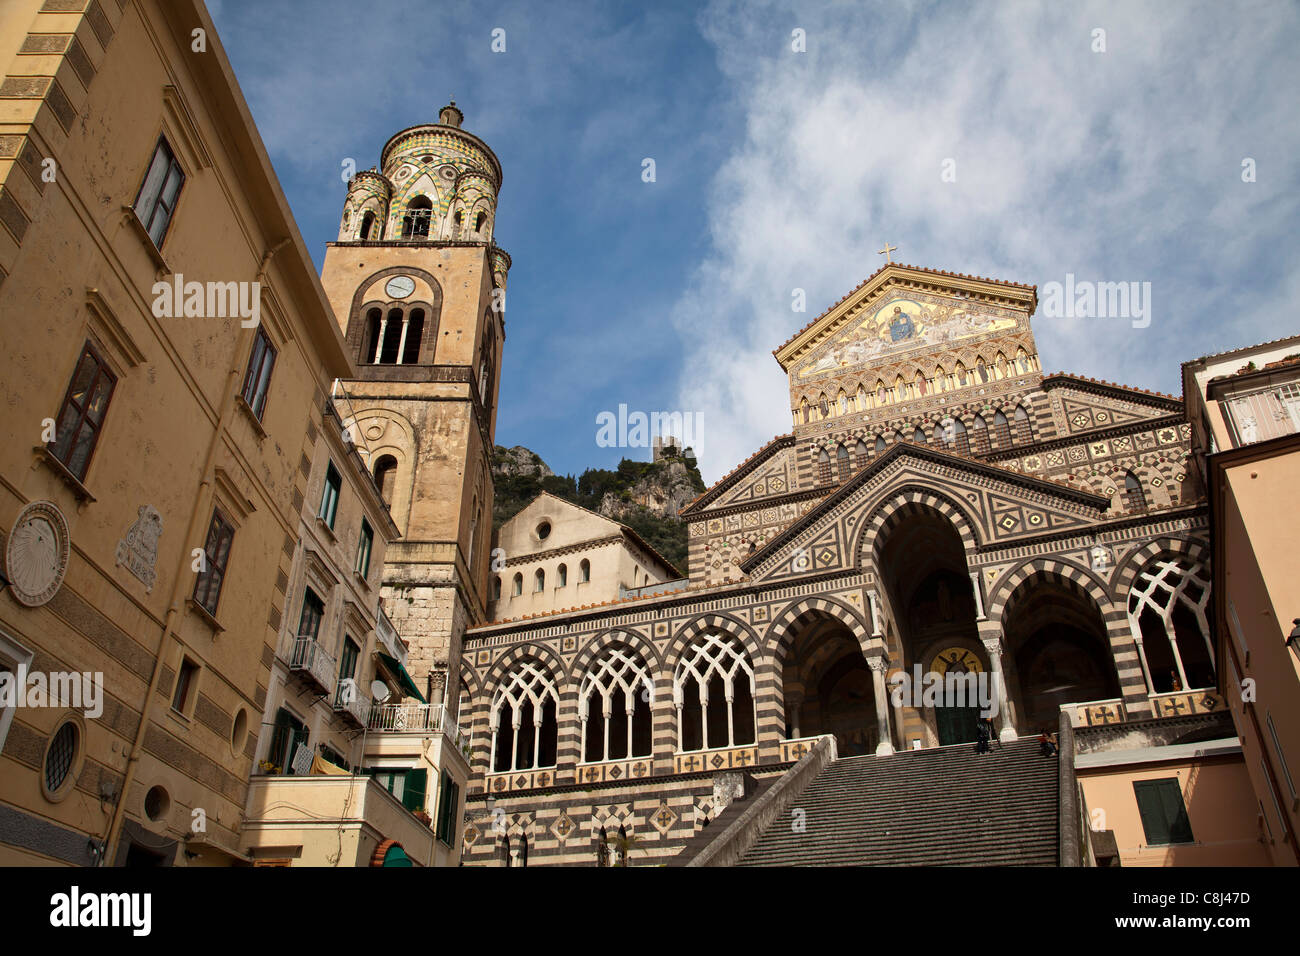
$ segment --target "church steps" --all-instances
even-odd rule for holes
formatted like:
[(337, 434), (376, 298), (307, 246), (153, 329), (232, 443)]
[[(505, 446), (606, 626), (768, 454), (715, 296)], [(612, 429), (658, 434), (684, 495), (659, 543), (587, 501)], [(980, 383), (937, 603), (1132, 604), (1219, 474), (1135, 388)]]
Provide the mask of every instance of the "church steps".
[(768, 828), (740, 861), (740, 865), (774, 866), (811, 865), (1056, 865), (1058, 861), (1058, 759), (1041, 756), (1036, 738), (998, 744), (989, 754), (976, 754), (972, 744), (838, 760), (826, 767), (797, 799), (793, 808), (802, 811), (806, 831), (794, 833), (789, 813)]

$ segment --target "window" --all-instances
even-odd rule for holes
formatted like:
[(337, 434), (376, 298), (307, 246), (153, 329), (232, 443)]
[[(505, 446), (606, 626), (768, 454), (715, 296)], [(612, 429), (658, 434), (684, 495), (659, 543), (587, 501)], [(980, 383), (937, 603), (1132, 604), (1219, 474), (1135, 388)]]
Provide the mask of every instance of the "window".
[(449, 847), (460, 830), (456, 825), (459, 810), (459, 785), (453, 780), (447, 771), (443, 769), (440, 781), (436, 833), (437, 838)]
[(579, 583), (588, 583), (590, 579), (591, 568), (589, 560), (583, 559), (580, 563)]
[(485, 219), (485, 215), (483, 212), (479, 212), (476, 216), (475, 220), (474, 229), (475, 233), (481, 233)]
[(1133, 785), (1148, 846), (1153, 846), (1195, 842), (1177, 777), (1156, 780), (1135, 781)]
[(390, 455), (383, 455), (376, 463), (374, 469), (374, 481), (384, 502), (391, 507), (393, 495), (397, 465), (396, 459)]
[(277, 774), (284, 773), (293, 774), (292, 763), (295, 752), (299, 746), (307, 747), (309, 739), (309, 732), (305, 725), (285, 708), (280, 708), (277, 712), (267, 756), (265, 769), (270, 773)]
[(501, 577), (494, 575), (492, 587), (492, 600), (499, 601), (501, 597), (502, 587)]
[[(33, 656), (32, 652), (0, 631), (0, 680), (7, 682), (16, 680), (16, 675), (20, 666), (30, 666)], [(17, 709), (16, 694), (11, 697), (0, 697), (0, 751), (2, 751), (7, 734)], [(2, 703), (7, 698), (10, 703)]]
[(842, 444), (837, 446), (837, 466), (840, 481), (847, 480), (851, 474), (850, 456), (847, 448)]
[(1030, 419), (1028, 413), (1023, 406), (1018, 405), (1013, 414), (1015, 437), (1016, 444), (1028, 444), (1032, 442), (1032, 432)]
[(828, 452), (823, 447), (818, 454), (818, 479), (820, 484), (830, 484), (833, 480), (831, 470), (831, 464)]
[(215, 616), (224, 580), (233, 539), (234, 529), (219, 509), (214, 509), (204, 550), (204, 560), (196, 582), (193, 600), (210, 615)]
[(160, 249), (169, 227), (185, 176), (171, 149), (165, 139), (160, 138), (134, 206), (137, 217), (144, 226), (156, 248)]
[(1136, 477), (1132, 471), (1126, 471), (1124, 481), (1123, 505), (1126, 511), (1137, 513), (1145, 511), (1147, 507), (1147, 501), (1141, 481)]
[(323, 602), (309, 586), (305, 592), (297, 635), (298, 639), (305, 639), (316, 640), (323, 619), (324, 609)]
[(1293, 804), (1297, 797), (1297, 791), (1275, 727), (1271, 712), (1266, 712), (1266, 722), (1278, 759), (1283, 778), (1287, 785)]
[(945, 437), (951, 436), (951, 446), (954, 451), (967, 456), (970, 452), (970, 442), (965, 426), (960, 420), (954, 417), (950, 419), (950, 429), (945, 431)]
[(579, 714), (582, 730), (582, 753), (584, 761), (595, 762), (651, 755), (651, 708), (654, 698), (653, 682), (642, 655), (629, 646), (619, 644), (606, 649), (584, 676), (579, 697)]
[(492, 735), (491, 768), (499, 772), (554, 766), (557, 758), (558, 728), (556, 720), (558, 696), (554, 680), (545, 665), (534, 659), (525, 659), (517, 664), (495, 691), (489, 717), (489, 726)]
[(1010, 447), (1011, 442), (1011, 435), (1009, 422), (1004, 413), (1000, 411), (995, 411), (993, 426), (994, 433), (996, 437), (997, 447), (1002, 448)]
[(730, 747), (754, 742), (756, 738), (756, 713), (754, 703), (754, 673), (748, 655), (737, 638), (723, 633), (709, 633), (701, 636), (683, 653), (674, 676), (674, 700), (678, 721), (678, 750), (683, 751)]
[(1138, 573), (1131, 586), (1128, 602), (1128, 618), (1131, 632), (1137, 637), (1140, 661), (1145, 666), (1150, 692), (1161, 693), (1213, 687), (1216, 682), (1208, 619), (1209, 581), (1203, 565), (1182, 557), (1163, 556), (1153, 559)]
[(567, 586), (567, 564), (562, 563), (558, 566), (557, 573), (557, 587), (561, 588)]
[(88, 341), (84, 346), (66, 393), (58, 417), (55, 438), (48, 446), (51, 453), (79, 480), (84, 479), (100, 433), (104, 419), (115, 385), (116, 379)]
[(427, 196), (418, 196), (407, 205), (407, 214), (403, 217), (402, 232), (402, 238), (428, 238), (432, 211), (432, 202)]
[(69, 719), (60, 726), (51, 739), (45, 755), (44, 768), (44, 788), (47, 796), (54, 797), (61, 796), (72, 784), (73, 776), (71, 772), (78, 755), (81, 737), (78, 725)]
[(339, 753), (331, 747), (327, 745), (322, 745), (319, 752), (321, 757), (328, 762), (345, 771), (349, 771), (350, 769), (346, 759)]
[(974, 450), (976, 454), (980, 454), (987, 453), (990, 449), (989, 431), (986, 422), (982, 416), (976, 415), (973, 421), (972, 428)]
[(182, 661), (175, 685), (171, 705), (173, 710), (181, 714), (187, 714), (192, 690), (199, 672), (199, 665), (186, 656)]
[(259, 421), (262, 420), (271, 376), (277, 354), (263, 328), (258, 328), (241, 395)]
[(350, 679), (354, 680), (356, 676), (356, 667), (360, 653), (360, 646), (349, 636), (345, 635), (339, 673), (340, 683)]
[(370, 211), (366, 211), (362, 219), (359, 238), (362, 240), (368, 240), (370, 236), (375, 220), (374, 212)]
[(914, 441), (918, 444), (924, 445), (928, 443), (926, 433), (924, 429), (918, 426), (915, 431), (913, 438)]
[(335, 521), (341, 483), (341, 475), (331, 461), (327, 470), (318, 517), (326, 523), (329, 528), (333, 529)]
[(869, 455), (867, 446), (863, 440), (859, 439), (855, 445), (854, 454), (854, 465), (856, 470), (860, 470), (865, 467)]
[(357, 554), (354, 569), (362, 578), (368, 578), (373, 540), (373, 531), (367, 520), (363, 518), (361, 524)]
[(521, 573), (516, 573), (513, 578), (512, 597), (519, 596), (521, 595), (522, 591), (523, 578)]
[(543, 592), (545, 585), (545, 573), (543, 569), (537, 569), (534, 576), (535, 580), (535, 584), (534, 591), (538, 593)]
[(877, 435), (875, 442), (875, 453), (880, 454), (887, 450), (887, 445), (883, 435)]

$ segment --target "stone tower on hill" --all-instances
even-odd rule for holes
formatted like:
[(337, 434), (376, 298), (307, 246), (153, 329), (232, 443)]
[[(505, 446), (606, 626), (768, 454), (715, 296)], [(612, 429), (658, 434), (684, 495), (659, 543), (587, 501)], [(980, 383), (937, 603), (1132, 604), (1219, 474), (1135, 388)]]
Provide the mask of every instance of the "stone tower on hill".
[(382, 582), (386, 609), (411, 648), (410, 671), (432, 701), (443, 699), (446, 686), (456, 687), (463, 630), (485, 620), (493, 489), (490, 471), (502, 347), (505, 339), (505, 292), (510, 258), (493, 240), (502, 171), (497, 157), (481, 139), (460, 127), (464, 116), (453, 102), (440, 110), (438, 122), (413, 126), (396, 133), (382, 149), (379, 168), (357, 173), (349, 183), (337, 241), (329, 244), (321, 277), (359, 375), (346, 385), (345, 418), (403, 537), (389, 549)]

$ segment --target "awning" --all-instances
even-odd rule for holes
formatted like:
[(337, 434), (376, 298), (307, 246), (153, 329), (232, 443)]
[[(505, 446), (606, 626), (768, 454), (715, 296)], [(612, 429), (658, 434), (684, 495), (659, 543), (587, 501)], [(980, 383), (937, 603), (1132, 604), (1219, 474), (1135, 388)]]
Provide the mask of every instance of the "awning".
[(417, 686), (404, 667), (397, 659), (380, 651), (376, 651), (379, 657), (388, 670), (396, 677), (404, 691), (410, 696), (417, 698), (422, 703), (427, 703)]

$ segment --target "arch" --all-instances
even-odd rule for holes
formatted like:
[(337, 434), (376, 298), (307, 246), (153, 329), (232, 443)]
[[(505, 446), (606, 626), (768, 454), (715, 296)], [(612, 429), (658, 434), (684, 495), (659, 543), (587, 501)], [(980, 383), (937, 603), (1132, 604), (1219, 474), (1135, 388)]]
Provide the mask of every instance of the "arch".
[(1013, 413), (1014, 431), (1014, 440), (1016, 444), (1030, 444), (1033, 440), (1031, 418), (1023, 403), (1016, 405)]
[(425, 239), (429, 238), (433, 207), (433, 201), (426, 195), (421, 194), (408, 201), (402, 218), (401, 237), (405, 239)]
[(836, 451), (838, 474), (840, 482), (846, 481), (851, 475), (851, 468), (850, 455), (848, 450), (844, 444), (839, 444)]
[(876, 454), (884, 453), (887, 449), (887, 444), (883, 435), (877, 435), (874, 448)]
[[(561, 686), (555, 675), (562, 672), (550, 667), (538, 652), (544, 649), (532, 645), (531, 653), (517, 656), (508, 669), (504, 669), (493, 691), (489, 712), (489, 728), (491, 735), (489, 770), (495, 772), (533, 769), (555, 766), (558, 758), (558, 717)], [(510, 728), (503, 727), (503, 715), (510, 718)]]
[(376, 305), (386, 305), (363, 299), (365, 293), (382, 280), (395, 275), (404, 275), (419, 279), (427, 284), (432, 293), (431, 300), (420, 303), (431, 310), (425, 321), (424, 349), (425, 355), (421, 356), (420, 364), (431, 364), (433, 351), (432, 340), (436, 338), (444, 296), (441, 284), (433, 274), (423, 269), (412, 266), (398, 265), (377, 270), (366, 277), (358, 285), (349, 308), (345, 336), (350, 354), (357, 356), (357, 361), (364, 365), (363, 350), (367, 328), (362, 312)]
[(1004, 449), (1010, 446), (1011, 442), (1011, 434), (1009, 421), (1004, 413), (1000, 410), (995, 410), (993, 420), (993, 433), (996, 438), (996, 444), (999, 449)]
[(1123, 476), (1123, 484), (1122, 499), (1125, 511), (1131, 513), (1142, 513), (1148, 509), (1149, 503), (1143, 483), (1137, 476), (1132, 469), (1125, 469)]
[(971, 430), (971, 442), (976, 454), (987, 453), (990, 449), (990, 442), (988, 426), (982, 415), (976, 414), (973, 419)]
[(568, 574), (567, 564), (562, 562), (557, 566), (557, 583), (556, 587), (561, 588), (567, 586), (567, 572)]
[(756, 633), (748, 624), (729, 614), (717, 612), (699, 615), (680, 625), (664, 650), (662, 659), (665, 666), (678, 660), (685, 647), (698, 636), (710, 630), (723, 630), (740, 640), (756, 666), (765, 659), (762, 644)]
[(590, 580), (591, 566), (589, 560), (585, 558), (580, 561), (579, 570), (579, 583), (588, 583)]
[(892, 491), (871, 508), (868, 518), (861, 523), (854, 546), (855, 566), (861, 568), (865, 563), (867, 542), (872, 542), (873, 553), (876, 546), (893, 527), (910, 515), (926, 510), (935, 511), (952, 523), (962, 541), (963, 549), (969, 558), (979, 546), (978, 524), (965, 509), (944, 493), (924, 485), (910, 484)]
[(545, 572), (543, 568), (537, 568), (534, 573), (534, 593), (540, 593), (545, 591)]
[(688, 752), (746, 745), (757, 742), (757, 691), (754, 660), (740, 639), (723, 629), (705, 630), (693, 639), (678, 656), (673, 678), (673, 700), (677, 715), (677, 752)]
[(395, 489), (397, 469), (398, 465), (396, 458), (390, 454), (384, 454), (377, 459), (373, 470), (373, 479), (382, 499), (391, 508)]
[(359, 239), (363, 241), (369, 240), (374, 227), (376, 218), (373, 210), (366, 210), (363, 214), (360, 226), (359, 235)]
[(1105, 583), (1096, 573), (1073, 562), (1064, 559), (1041, 557), (1023, 563), (996, 581), (985, 600), (987, 617), (999, 621), (1004, 613), (1008, 598), (1031, 577), (1040, 576), (1063, 582), (1066, 586), (1081, 589), (1097, 605), (1104, 617), (1112, 612), (1115, 606), (1112, 596)]
[(665, 665), (665, 659), (656, 644), (635, 630), (622, 627), (614, 627), (596, 634), (575, 657), (571, 667), (571, 674), (573, 678), (584, 673), (592, 666), (592, 662), (609, 646), (616, 643), (626, 645), (634, 649), (642, 656), (653, 673), (661, 673)]
[(1126, 608), (1130, 630), (1137, 641), (1150, 692), (1159, 693), (1214, 687), (1216, 681), (1215, 656), (1208, 610), (1211, 589), (1210, 578), (1206, 565), (1183, 554), (1155, 554), (1136, 569), (1126, 598)]
[(773, 617), (766, 633), (768, 657), (776, 668), (783, 666), (794, 638), (794, 624), (802, 617), (811, 612), (818, 612), (828, 615), (841, 623), (857, 637), (864, 650), (872, 629), (863, 616), (847, 605), (830, 597), (802, 597), (794, 600)]
[(512, 584), (511, 597), (517, 597), (522, 595), (523, 591), (523, 576), (521, 572), (516, 572), (512, 579)]
[[(584, 671), (578, 697), (578, 715), (581, 726), (579, 755), (582, 761), (592, 762), (650, 756), (652, 752), (652, 710), (654, 703), (654, 684), (650, 667), (641, 653), (631, 644), (615, 641), (606, 644)], [(598, 710), (591, 705), (599, 702)]]

